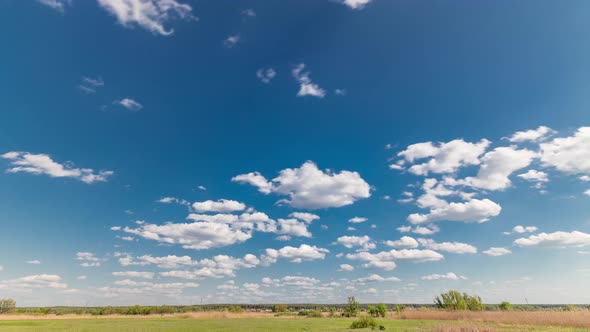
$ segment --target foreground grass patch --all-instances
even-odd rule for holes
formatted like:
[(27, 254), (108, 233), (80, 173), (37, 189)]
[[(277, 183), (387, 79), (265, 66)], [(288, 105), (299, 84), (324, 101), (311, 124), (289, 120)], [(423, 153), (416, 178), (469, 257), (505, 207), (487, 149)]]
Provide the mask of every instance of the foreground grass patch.
[[(29, 321), (0, 321), (0, 331), (7, 332), (17, 331), (21, 332), (38, 331), (82, 331), (86, 332), (103, 331), (115, 332), (119, 331), (132, 332), (154, 332), (171, 331), (176, 332), (193, 331), (238, 332), (261, 331), (278, 331), (287, 332), (296, 331), (323, 332), (350, 331), (351, 319), (325, 319), (303, 318), (296, 319), (286, 318), (255, 318), (233, 319), (200, 319), (166, 318), (149, 318), (136, 318), (64, 319)], [(398, 320), (397, 320), (379, 319), (378, 324), (384, 326), (387, 331), (411, 332), (456, 331), (482, 331), (505, 332), (527, 331), (534, 332), (576, 332), (589, 331), (585, 329), (532, 326), (502, 325), (486, 323), (471, 323), (459, 321)], [(368, 329), (353, 331), (370, 331)]]

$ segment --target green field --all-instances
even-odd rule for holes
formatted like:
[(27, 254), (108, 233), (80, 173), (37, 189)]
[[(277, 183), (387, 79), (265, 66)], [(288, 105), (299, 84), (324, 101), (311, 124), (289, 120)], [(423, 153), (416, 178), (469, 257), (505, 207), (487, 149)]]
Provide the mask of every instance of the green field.
[[(283, 332), (300, 331), (368, 331), (368, 329), (356, 330), (349, 330), (351, 319), (318, 319), (308, 318), (304, 319), (256, 318), (230, 319), (194, 319), (172, 318), (101, 318), (93, 319), (84, 319), (27, 320), (7, 321), (0, 321), (0, 331), (5, 332), (20, 331), (86, 331), (90, 332), (99, 331), (135, 331), (139, 332), (162, 331), (222, 331), (226, 332), (235, 331), (243, 332), (250, 331), (279, 331)], [(378, 324), (385, 326), (386, 331), (408, 331), (417, 332), (438, 330), (437, 327), (443, 326), (447, 327), (474, 326), (475, 323), (451, 321), (385, 320), (378, 320)], [(577, 332), (588, 331), (588, 329), (581, 329), (558, 327), (520, 326), (516, 325), (480, 324), (476, 326), (489, 327), (494, 332), (511, 331), (546, 331)]]

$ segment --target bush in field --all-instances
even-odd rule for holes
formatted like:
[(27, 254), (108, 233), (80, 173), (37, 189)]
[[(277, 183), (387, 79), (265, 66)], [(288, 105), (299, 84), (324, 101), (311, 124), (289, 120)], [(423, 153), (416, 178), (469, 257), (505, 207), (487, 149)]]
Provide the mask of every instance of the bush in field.
[(481, 297), (477, 296), (478, 295), (471, 296), (465, 293), (464, 292), (463, 296), (467, 305), (467, 309), (473, 311), (483, 311), (485, 308), (484, 303), (483, 305)]
[(231, 306), (227, 308), (228, 312), (235, 313), (242, 313), (244, 311), (242, 307), (240, 306)]
[(568, 304), (564, 309), (564, 311), (577, 311), (580, 309), (576, 306), (571, 304)]
[(434, 301), (437, 308), (451, 310), (465, 310), (480, 311), (484, 309), (484, 306), (480, 297), (475, 295), (471, 296), (465, 293), (461, 294), (460, 292), (453, 290), (436, 297)]
[(329, 316), (331, 317), (335, 317), (335, 316), (337, 312), (337, 311), (336, 307), (331, 307), (329, 310)]
[(272, 312), (278, 313), (281, 312), (286, 312), (287, 310), (287, 305), (283, 304), (274, 304), (272, 308)]
[(0, 314), (9, 313), (14, 312), (16, 308), (16, 301), (12, 299), (1, 299), (0, 302)]
[(499, 309), (503, 311), (512, 311), (513, 309), (512, 305), (509, 302), (505, 301), (499, 305)]
[(49, 308), (41, 307), (37, 309), (37, 313), (44, 315), (50, 314), (48, 313), (52, 310)]
[(396, 304), (394, 307), (395, 312), (399, 315), (397, 316), (401, 316), (402, 312), (406, 309), (406, 306), (402, 304), (400, 305), (401, 304)]
[(434, 301), (437, 308), (443, 309), (456, 310), (467, 310), (467, 305), (463, 297), (460, 292), (453, 290), (446, 293), (443, 293), (439, 296), (436, 297)]
[(354, 296), (348, 298), (348, 304), (344, 309), (343, 316), (348, 317), (357, 317), (360, 311), (360, 305), (358, 301), (357, 302)]
[(386, 315), (387, 311), (387, 306), (385, 304), (381, 303), (377, 305), (376, 308), (378, 315), (383, 318)]
[(303, 310), (305, 311), (301, 311), (297, 314), (300, 316), (303, 316), (315, 318), (319, 318), (323, 317), (323, 316), (321, 312), (316, 310)]
[(372, 305), (368, 305), (367, 310), (368, 314), (372, 317), (378, 317), (378, 313), (376, 307), (375, 307)]
[(367, 316), (363, 316), (353, 321), (351, 325), (350, 326), (351, 329), (359, 329), (368, 328), (375, 329), (377, 325), (375, 320), (373, 317)]

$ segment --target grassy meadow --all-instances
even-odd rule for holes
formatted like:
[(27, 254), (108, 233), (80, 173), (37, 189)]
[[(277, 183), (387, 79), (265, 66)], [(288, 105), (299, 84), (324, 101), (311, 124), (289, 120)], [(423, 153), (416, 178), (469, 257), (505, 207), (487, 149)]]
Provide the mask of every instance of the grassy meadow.
[[(238, 314), (230, 314), (223, 312), (208, 312), (158, 316), (154, 315), (129, 317), (117, 316), (105, 316), (97, 317), (85, 315), (65, 315), (61, 316), (45, 315), (20, 315), (0, 316), (0, 332), (55, 331), (135, 331), (139, 332), (148, 331), (218, 331), (228, 332), (237, 331), (241, 332), (250, 331), (367, 331), (371, 329), (349, 329), (354, 318), (315, 318), (291, 316), (276, 316), (272, 314), (246, 312)], [(551, 332), (555, 331), (574, 332), (590, 331), (590, 311), (571, 312), (548, 312), (473, 313), (458, 313), (433, 311), (407, 311), (400, 317), (394, 313), (389, 313), (386, 318), (377, 319), (377, 331), (381, 325), (386, 331), (439, 332), (491, 332), (526, 331)]]

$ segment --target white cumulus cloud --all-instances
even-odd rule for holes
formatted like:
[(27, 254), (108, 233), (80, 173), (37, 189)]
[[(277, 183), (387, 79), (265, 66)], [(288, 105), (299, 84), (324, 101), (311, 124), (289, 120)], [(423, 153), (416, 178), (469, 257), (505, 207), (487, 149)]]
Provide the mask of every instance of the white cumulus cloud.
[(28, 152), (18, 152), (14, 151), (3, 154), (1, 157), (10, 161), (11, 168), (7, 169), (7, 173), (28, 173), (38, 175), (47, 175), (54, 178), (63, 177), (67, 177), (77, 179), (86, 183), (91, 184), (97, 182), (104, 182), (115, 173), (111, 171), (102, 170), (96, 173), (93, 169), (83, 168), (77, 168), (73, 167), (72, 163), (68, 162), (61, 164), (53, 160), (49, 155), (43, 154), (32, 154)]
[(188, 20), (195, 19), (192, 13), (192, 8), (190, 5), (181, 3), (175, 0), (98, 0), (98, 4), (108, 12), (116, 17), (117, 21), (125, 27), (139, 26), (155, 34), (166, 35), (172, 34), (174, 30), (165, 28), (165, 24), (174, 19), (181, 19)]
[(278, 202), (287, 204), (295, 208), (315, 209), (346, 206), (352, 204), (357, 200), (370, 197), (371, 189), (368, 183), (357, 172), (343, 171), (336, 173), (329, 170), (325, 171), (320, 170), (315, 163), (308, 161), (299, 168), (281, 170), (278, 176), (269, 182), (258, 172), (235, 176), (232, 181), (251, 184), (259, 188), (260, 192), (267, 194), (273, 193), (290, 197)]

